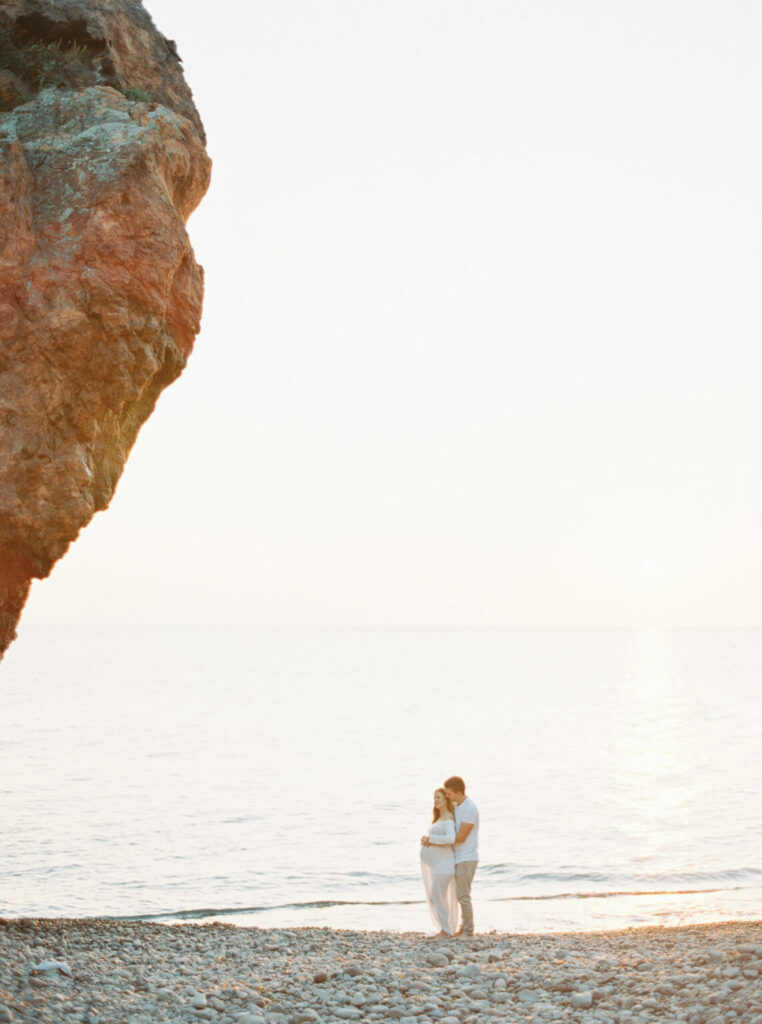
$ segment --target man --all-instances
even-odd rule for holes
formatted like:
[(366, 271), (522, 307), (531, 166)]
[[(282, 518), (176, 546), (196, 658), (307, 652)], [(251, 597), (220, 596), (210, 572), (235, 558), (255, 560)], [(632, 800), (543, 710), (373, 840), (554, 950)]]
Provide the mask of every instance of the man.
[(478, 862), (479, 812), (474, 802), (465, 793), (465, 784), (462, 778), (454, 776), (445, 781), (444, 788), (446, 796), (454, 805), (456, 835), (454, 847), (456, 890), (461, 912), (461, 930), (456, 934), (461, 934), (465, 937), (473, 935), (474, 931), (473, 909), (471, 899), (471, 887)]

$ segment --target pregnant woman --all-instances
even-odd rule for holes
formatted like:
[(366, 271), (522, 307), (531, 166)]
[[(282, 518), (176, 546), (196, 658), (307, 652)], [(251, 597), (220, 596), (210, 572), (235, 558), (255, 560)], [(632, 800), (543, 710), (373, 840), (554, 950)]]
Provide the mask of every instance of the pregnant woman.
[(455, 867), (453, 845), (456, 833), (453, 809), (443, 789), (436, 789), (434, 795), (433, 822), (427, 835), (421, 838), (421, 867), (428, 907), (439, 936), (451, 936), (456, 932), (458, 907), (455, 882)]

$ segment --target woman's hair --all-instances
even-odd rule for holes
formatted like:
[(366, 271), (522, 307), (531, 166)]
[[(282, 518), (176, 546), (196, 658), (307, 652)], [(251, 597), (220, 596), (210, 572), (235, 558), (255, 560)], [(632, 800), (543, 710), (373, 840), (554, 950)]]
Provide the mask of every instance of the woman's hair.
[[(444, 789), (439, 788), (434, 792), (442, 794), (445, 800), (445, 812), (449, 818), (454, 817), (452, 803), (447, 798)], [(433, 809), (432, 823), (438, 821), (440, 817), (440, 811), (435, 805)]]

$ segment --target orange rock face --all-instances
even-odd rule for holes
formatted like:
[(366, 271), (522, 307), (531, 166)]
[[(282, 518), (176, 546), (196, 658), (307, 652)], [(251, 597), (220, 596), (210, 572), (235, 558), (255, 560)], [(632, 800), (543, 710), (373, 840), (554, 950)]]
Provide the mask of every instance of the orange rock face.
[(162, 389), (182, 372), (199, 328), (204, 283), (184, 226), (207, 189), (210, 171), (203, 131), (171, 42), (162, 38), (139, 3), (129, 0), (0, 0), (0, 133), (0, 656), (11, 642), (32, 578), (44, 578), (95, 513), (108, 505), (140, 427), (151, 412)]

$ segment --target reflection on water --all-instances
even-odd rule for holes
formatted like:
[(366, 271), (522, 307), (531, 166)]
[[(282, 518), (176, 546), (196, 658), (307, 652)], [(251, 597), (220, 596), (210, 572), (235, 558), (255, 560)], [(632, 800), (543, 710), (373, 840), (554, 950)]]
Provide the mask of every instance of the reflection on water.
[[(474, 900), (475, 913), (479, 931), (497, 931), (521, 933), (572, 931), (599, 931), (660, 925), (673, 926), (710, 923), (737, 919), (756, 920), (762, 917), (759, 901), (751, 902), (748, 892), (712, 892), (682, 895), (662, 894), (598, 897), (587, 899), (559, 900), (552, 897), (496, 903), (489, 900)], [(251, 913), (214, 914), (205, 919), (244, 926), (275, 927), (311, 926), (371, 930), (425, 931), (428, 926), (423, 905), (416, 902), (391, 905), (343, 905), (330, 907), (282, 908)], [(176, 923), (178, 919), (160, 918), (168, 923)]]
[(520, 931), (712, 920), (760, 914), (762, 828), (755, 766), (761, 706), (762, 632), (753, 630), (646, 632), (619, 630), (437, 630), (49, 629), (27, 627), (3, 664), (0, 696), (0, 914), (141, 915), (257, 908), (228, 918), (239, 923), (426, 928), (418, 870), (418, 839), (428, 822), (432, 789), (454, 771), (465, 777), (482, 815), (482, 863), (474, 888), (481, 926)]

